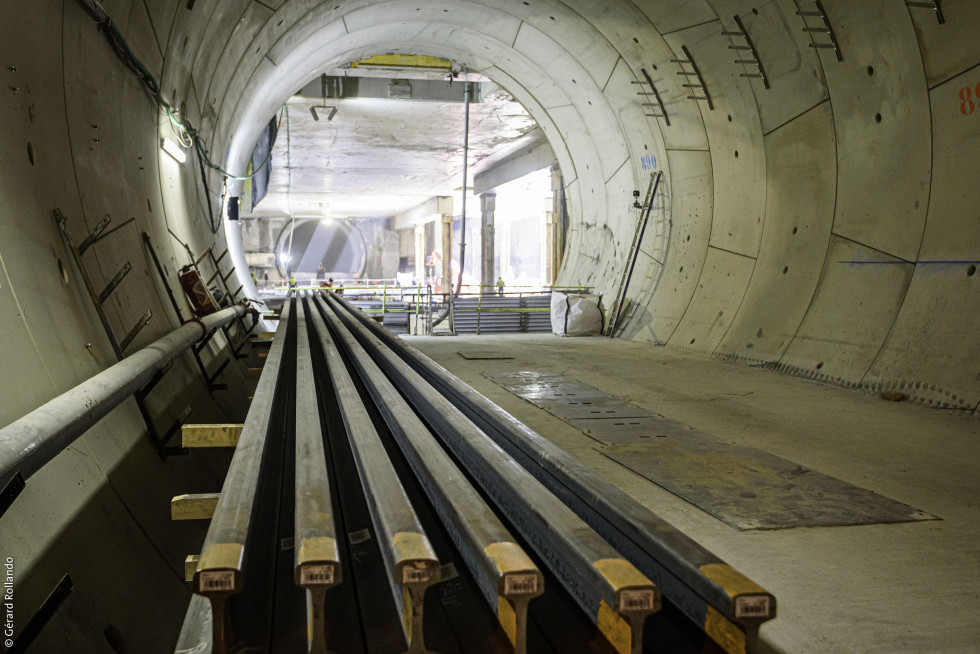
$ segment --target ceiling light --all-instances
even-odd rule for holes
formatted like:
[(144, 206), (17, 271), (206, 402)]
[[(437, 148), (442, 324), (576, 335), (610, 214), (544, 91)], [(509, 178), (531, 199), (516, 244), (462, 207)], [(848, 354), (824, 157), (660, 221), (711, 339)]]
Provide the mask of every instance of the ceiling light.
[[(332, 121), (338, 112), (337, 107), (333, 106), (320, 106), (319, 109), (330, 109), (330, 113), (327, 117), (327, 121)], [(317, 106), (310, 106), (310, 112), (314, 120), (315, 121), (319, 121), (319, 116), (317, 112)]]
[(179, 145), (169, 138), (165, 137), (161, 139), (161, 149), (169, 155), (176, 161), (182, 164), (186, 161), (187, 157), (186, 153)]

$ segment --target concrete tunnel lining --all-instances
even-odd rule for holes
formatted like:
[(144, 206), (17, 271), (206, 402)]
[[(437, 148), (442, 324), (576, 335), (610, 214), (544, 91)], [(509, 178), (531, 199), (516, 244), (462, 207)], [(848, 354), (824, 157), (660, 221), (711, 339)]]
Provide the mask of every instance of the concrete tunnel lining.
[[(235, 125), (217, 131), (235, 134), (229, 152), (233, 170), (242, 167), (249, 156), (254, 138), (283, 99), (319, 74), (320, 70), (382, 52), (423, 52), (463, 62), (501, 84), (525, 105), (543, 128), (555, 151), (567, 183), (574, 224), (584, 214), (592, 231), (602, 235), (601, 244), (587, 244), (595, 259), (615, 261), (626, 256), (622, 241), (611, 240), (609, 230), (595, 230), (600, 225), (621, 225), (613, 231), (630, 232), (628, 220), (634, 218), (630, 207), (632, 190), (646, 186), (646, 174), (639, 173), (641, 155), (636, 144), (632, 153), (627, 151), (625, 133), (648, 134), (643, 145), (646, 152), (657, 142), (649, 130), (649, 123), (641, 112), (625, 110), (636, 107), (635, 89), (628, 85), (608, 100), (599, 87), (591, 83), (587, 68), (578, 64), (568, 51), (542, 37), (542, 32), (533, 32), (546, 47), (538, 46), (534, 55), (546, 56), (551, 69), (490, 35), (462, 27), (476, 25), (494, 28), (500, 21), (487, 21), (485, 15), (470, 16), (454, 10), (455, 23), (433, 30), (430, 23), (403, 22), (397, 10), (383, 12), (391, 27), (377, 24), (322, 45), (321, 29), (330, 34), (338, 32), (336, 20), (314, 30), (315, 18), (304, 23), (304, 31), (312, 35), (294, 46), (275, 69), (256, 69), (240, 99), (244, 111), (234, 115)], [(446, 36), (461, 35), (468, 48), (446, 46)], [(520, 32), (532, 28), (510, 26), (508, 38), (521, 39)], [(501, 51), (492, 62), (484, 62), (482, 51)], [(405, 17), (416, 17), (413, 3), (398, 3), (406, 9)], [(574, 242), (579, 232), (573, 231), (572, 252), (581, 247)], [(405, 34), (421, 35), (412, 40), (402, 40)], [(578, 283), (567, 273), (565, 283)], [(346, 30), (357, 22), (344, 20)], [(661, 147), (652, 147), (653, 153), (663, 152)], [(279, 42), (290, 39), (288, 31)]]
[[(897, 147), (878, 153), (874, 138), (887, 146), (900, 134), (916, 134), (914, 150), (928, 152), (922, 64), (895, 66), (889, 60), (920, 62), (912, 15), (869, 6), (839, 10), (859, 28), (839, 30), (840, 48), (858, 52), (842, 64), (808, 47), (812, 38), (788, 24), (793, 12), (786, 2), (773, 2), (746, 14), (763, 56), (774, 49), (789, 56), (777, 58), (769, 73), (775, 92), (740, 76), (727, 46), (733, 41), (716, 36), (730, 21), (717, 19), (731, 3), (717, 2), (715, 18), (705, 22), (704, 3), (677, 3), (669, 13), (669, 32), (662, 36), (650, 19), (632, 4), (595, 7), (593, 3), (554, 3), (545, 16), (521, 3), (434, 3), (421, 8), (405, 1), (379, 5), (361, 2), (336, 11), (323, 4), (271, 36), (272, 18), (255, 35), (256, 57), (269, 53), (246, 78), (242, 95), (232, 92), (217, 105), (245, 107), (234, 115), (220, 112), (215, 134), (233, 134), (228, 160), (235, 166), (246, 160), (253, 138), (280, 100), (326, 67), (382, 51), (426, 52), (465, 62), (504, 85), (542, 125), (566, 175), (573, 226), (560, 282), (594, 284), (607, 297), (612, 296), (631, 237), (634, 217), (625, 201), (633, 189), (645, 187), (641, 158), (651, 151), (666, 174), (660, 237), (644, 248), (638, 279), (630, 293), (640, 310), (626, 328), (631, 337), (756, 364), (781, 365), (787, 370), (848, 385), (882, 385), (882, 381), (865, 379), (883, 344), (865, 342), (858, 358), (843, 366), (827, 365), (832, 353), (818, 350), (810, 337), (793, 348), (794, 355), (783, 360), (801, 329), (810, 336), (815, 324), (830, 324), (819, 314), (857, 315), (871, 334), (898, 318), (893, 309), (862, 312), (861, 308), (812, 303), (825, 274), (836, 274), (825, 235), (818, 244), (772, 238), (790, 224), (816, 220), (833, 233), (880, 252), (894, 252), (897, 233), (906, 245), (896, 248), (907, 253), (922, 238), (899, 217), (911, 202), (922, 225), (929, 199), (904, 180), (928, 178), (928, 155), (908, 158), (919, 163), (917, 170), (902, 169)], [(837, 147), (818, 169), (800, 170), (795, 178), (771, 163), (781, 132), (822, 105), (832, 108), (813, 127), (828, 134)], [(642, 115), (632, 85), (652, 53), (665, 71), (655, 74), (671, 116), (671, 127)], [(671, 77), (670, 62), (685, 44), (691, 48), (720, 107), (715, 112), (686, 98), (685, 77)], [(885, 104), (897, 88), (909, 88), (915, 113), (885, 111), (885, 137), (853, 138), (873, 127), (864, 106)], [(868, 146), (890, 174), (886, 205), (872, 210), (859, 196), (868, 176), (883, 173), (859, 163)], [(811, 263), (787, 278), (777, 254), (786, 246), (801, 248)], [(848, 85), (858, 73), (876, 83), (874, 94), (854, 94)], [(671, 245), (680, 245), (668, 232), (698, 237), (665, 260)], [(797, 194), (813, 175), (825, 176), (806, 200)], [(805, 155), (811, 134), (803, 128), (797, 141)], [(793, 214), (813, 201), (819, 215)], [(704, 241), (704, 214), (710, 215), (710, 236)], [(767, 199), (786, 196), (788, 202), (767, 205)], [(708, 161), (690, 153), (701, 150), (711, 153)], [(871, 210), (886, 219), (868, 223)], [(721, 277), (703, 268), (709, 259)], [(833, 170), (845, 186), (837, 190)], [(601, 44), (576, 50), (576, 43)], [(804, 282), (784, 287), (786, 278)], [(801, 75), (814, 79), (801, 85)]]

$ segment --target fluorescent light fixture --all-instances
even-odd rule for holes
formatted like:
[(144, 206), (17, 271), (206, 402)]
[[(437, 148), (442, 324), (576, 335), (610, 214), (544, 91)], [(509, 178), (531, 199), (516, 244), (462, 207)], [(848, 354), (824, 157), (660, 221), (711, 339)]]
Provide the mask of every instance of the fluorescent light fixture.
[(169, 138), (165, 137), (161, 139), (161, 149), (169, 155), (176, 161), (181, 164), (185, 163), (187, 158), (186, 152), (176, 143)]
[[(338, 110), (336, 106), (320, 106), (319, 109), (330, 109), (331, 111), (327, 117), (327, 121), (332, 121), (336, 115)], [(314, 120), (315, 121), (319, 121), (319, 116), (317, 110), (318, 106), (310, 106), (310, 112)]]

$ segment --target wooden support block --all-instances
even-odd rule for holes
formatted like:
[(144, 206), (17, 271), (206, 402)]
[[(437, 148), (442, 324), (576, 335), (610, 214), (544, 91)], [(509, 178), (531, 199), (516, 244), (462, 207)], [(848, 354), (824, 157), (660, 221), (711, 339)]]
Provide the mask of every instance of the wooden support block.
[(257, 368), (252, 367), (248, 368), (247, 377), (250, 379), (259, 379), (261, 375), (263, 368), (259, 367)]
[(257, 337), (260, 339), (270, 339), (274, 338), (275, 334), (275, 332), (258, 332)]
[(219, 493), (205, 493), (203, 494), (187, 494), (174, 497), (171, 501), (171, 520), (188, 520), (211, 519), (218, 501)]
[(269, 349), (273, 343), (275, 339), (251, 339), (250, 344), (253, 349)]
[(241, 424), (186, 424), (181, 426), (182, 446), (186, 448), (219, 447), (236, 447), (243, 427)]
[(188, 555), (185, 559), (184, 565), (185, 581), (192, 582), (197, 569), (200, 556), (198, 555)]
[(270, 351), (266, 350), (262, 350), (258, 352), (257, 353), (258, 358), (263, 359), (267, 358)]

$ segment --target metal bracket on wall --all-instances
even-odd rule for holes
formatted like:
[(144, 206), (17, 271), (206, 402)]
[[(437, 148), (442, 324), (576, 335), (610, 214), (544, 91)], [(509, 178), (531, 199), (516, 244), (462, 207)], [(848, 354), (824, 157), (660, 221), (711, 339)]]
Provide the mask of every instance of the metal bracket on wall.
[(636, 228), (631, 249), (628, 255), (615, 304), (616, 309), (607, 327), (610, 339), (615, 336), (623, 306), (626, 301), (627, 293), (648, 221), (651, 213), (663, 173), (658, 171), (655, 176), (651, 173), (651, 179), (647, 194), (647, 199), (643, 206), (643, 214)]
[(72, 591), (74, 587), (69, 575), (65, 574), (61, 580), (44, 601), (38, 610), (21, 630), (11, 646), (6, 650), (7, 654), (21, 654), (27, 651), (31, 645), (57, 611), (60, 606)]
[[(808, 47), (820, 49), (833, 49), (838, 61), (843, 61), (843, 57), (834, 30), (823, 6), (821, 0), (812, 0), (817, 10), (799, 10), (795, 13), (803, 18), (805, 27), (803, 28), (805, 32), (816, 33), (826, 33), (830, 40), (830, 43), (825, 43), (811, 42)], [(809, 25), (808, 20), (810, 17), (820, 18), (822, 22), (822, 26), (813, 27)]]
[[(689, 99), (707, 101), (709, 110), (714, 110), (713, 102), (700, 70), (692, 56), (686, 45), (682, 45), (682, 50), (686, 59), (672, 59), (671, 61), (678, 64), (682, 69), (676, 74), (684, 77), (689, 81), (681, 85), (685, 88), (689, 89), (693, 95), (686, 96)], [(697, 80), (697, 84), (690, 82), (692, 75)], [(686, 70), (683, 66), (690, 66), (691, 70)], [(700, 89), (701, 95), (697, 94)]]
[[(183, 324), (187, 321), (168, 282), (166, 273), (156, 253), (149, 235), (144, 232), (143, 237), (144, 242), (151, 256), (161, 282), (166, 290), (172, 306), (179, 320)], [(195, 346), (190, 349), (199, 371), (207, 386), (209, 392), (226, 389), (228, 385), (216, 383), (217, 378), (227, 365), (227, 360), (214, 374), (208, 373), (206, 366), (201, 358), (200, 353), (203, 347)], [(180, 243), (185, 247), (192, 262), (199, 262), (212, 251), (208, 249), (200, 258), (196, 260), (187, 244)], [(206, 340), (210, 340), (215, 332), (207, 335)]]
[(645, 68), (641, 70), (646, 82), (637, 81), (633, 81), (632, 84), (640, 85), (647, 84), (651, 90), (650, 92), (642, 91), (636, 94), (640, 96), (654, 96), (656, 103), (645, 102), (641, 104), (644, 108), (649, 107), (659, 108), (661, 114), (653, 113), (646, 113), (646, 116), (663, 119), (668, 127), (670, 124), (670, 120), (663, 101), (651, 77)]
[(27, 485), (26, 484), (22, 474), (18, 472), (8, 481), (0, 493), (0, 516), (2, 516)]
[(770, 89), (770, 84), (762, 63), (758, 53), (739, 16), (735, 14), (734, 19), (739, 31), (723, 31), (721, 35), (735, 37), (740, 37), (745, 41), (744, 45), (729, 45), (728, 48), (739, 52), (747, 52), (751, 54), (751, 58), (736, 59), (734, 63), (741, 65), (754, 65), (758, 72), (754, 73), (741, 73), (739, 77), (748, 78), (757, 78), (761, 79), (766, 90)]
[[(105, 231), (111, 220), (108, 214), (83, 241), (81, 246), (76, 246), (68, 228), (67, 219), (59, 209), (54, 209), (55, 218), (92, 302), (96, 310), (117, 360), (122, 360), (126, 349), (131, 345), (138, 335), (149, 323), (153, 316), (152, 310), (146, 310), (121, 341), (118, 341), (105, 312), (104, 304), (132, 269), (131, 264), (127, 261), (102, 291), (97, 293), (82, 259), (82, 254), (94, 244), (136, 219), (132, 218), (111, 230)], [(147, 429), (147, 436), (159, 456), (164, 459), (167, 454), (166, 442), (172, 434), (160, 438), (145, 403), (146, 395), (158, 379), (133, 396)], [(158, 374), (162, 375), (170, 367), (166, 367)]]
[(931, 0), (931, 2), (907, 0), (906, 5), (907, 7), (920, 8), (931, 8), (934, 12), (937, 18), (939, 24), (945, 24), (945, 19), (942, 7), (942, 0)]

